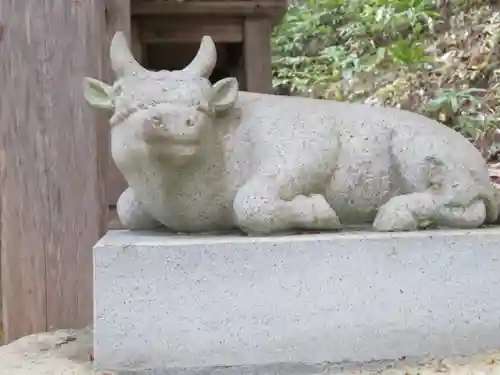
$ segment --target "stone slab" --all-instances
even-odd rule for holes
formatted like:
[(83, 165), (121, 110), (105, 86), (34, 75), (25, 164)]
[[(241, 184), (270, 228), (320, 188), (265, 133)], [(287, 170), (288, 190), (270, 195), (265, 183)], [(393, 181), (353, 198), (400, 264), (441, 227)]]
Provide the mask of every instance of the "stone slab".
[(247, 237), (235, 235), (205, 236), (174, 236), (159, 232), (110, 231), (94, 247), (95, 294), (94, 349), (96, 369), (116, 371), (123, 374), (224, 373), (288, 373), (292, 374), (323, 373), (331, 364), (391, 359), (402, 357), (429, 357), (467, 354), (500, 347), (500, 228), (485, 228), (474, 230), (450, 230), (398, 233), (351, 232), (264, 237)]

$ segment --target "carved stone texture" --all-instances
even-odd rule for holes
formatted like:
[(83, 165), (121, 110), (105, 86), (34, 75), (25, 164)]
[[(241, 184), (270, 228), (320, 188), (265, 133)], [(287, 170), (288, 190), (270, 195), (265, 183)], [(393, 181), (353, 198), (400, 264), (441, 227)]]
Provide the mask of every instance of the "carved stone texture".
[(91, 78), (84, 79), (85, 97), (91, 105), (111, 111), (111, 150), (113, 159), (130, 186), (117, 201), (117, 212), (122, 223), (130, 229), (151, 229), (165, 226), (175, 232), (205, 232), (238, 228), (248, 233), (261, 235), (293, 230), (338, 230), (344, 225), (373, 224), (375, 229), (383, 231), (416, 230), (430, 225), (472, 229), (497, 220), (498, 210), (486, 163), (478, 150), (457, 132), (435, 121), (418, 114), (393, 108), (303, 98), (240, 92), (236, 78), (225, 78), (212, 85), (208, 80), (217, 59), (214, 42), (207, 36), (203, 37), (198, 53), (187, 67), (178, 71), (147, 71), (134, 59), (122, 33), (117, 33), (111, 43), (110, 56), (118, 80), (111, 86)]

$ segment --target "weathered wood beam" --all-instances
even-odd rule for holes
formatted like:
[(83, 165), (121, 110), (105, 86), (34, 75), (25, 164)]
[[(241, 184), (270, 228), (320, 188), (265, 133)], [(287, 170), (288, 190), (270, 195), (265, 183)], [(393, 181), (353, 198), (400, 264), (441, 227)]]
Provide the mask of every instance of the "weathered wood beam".
[(161, 0), (162, 1), (132, 2), (131, 12), (133, 16), (140, 15), (192, 15), (196, 14), (211, 15), (247, 16), (251, 15), (258, 16), (267, 16), (276, 19), (280, 19), (286, 10), (286, 2), (274, 0), (270, 1), (261, 0), (255, 1), (227, 1), (229, 2), (213, 1), (173, 2)]
[(102, 1), (95, 0), (83, 1), (39, 0), (34, 2), (8, 0), (0, 2), (0, 14), (5, 25), (4, 34), (0, 44), (0, 86), (3, 93), (0, 97), (0, 149), (5, 152), (5, 171), (0, 192), (2, 204), (1, 223), (1, 267), (4, 328), (7, 341), (36, 332), (68, 327), (83, 327), (92, 321), (92, 247), (104, 232), (106, 205), (103, 180), (99, 171), (97, 138), (98, 116), (84, 101), (81, 82), (84, 75), (102, 78), (104, 28), (104, 10)]

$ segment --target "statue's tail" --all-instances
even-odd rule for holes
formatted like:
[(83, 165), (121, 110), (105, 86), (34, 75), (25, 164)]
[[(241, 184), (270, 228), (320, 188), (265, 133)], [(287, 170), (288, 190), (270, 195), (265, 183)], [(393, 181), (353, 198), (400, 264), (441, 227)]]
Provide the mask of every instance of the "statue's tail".
[(492, 222), (496, 223), (499, 223), (500, 225), (500, 188), (494, 188), (493, 199), (494, 203), (496, 207), (497, 218)]

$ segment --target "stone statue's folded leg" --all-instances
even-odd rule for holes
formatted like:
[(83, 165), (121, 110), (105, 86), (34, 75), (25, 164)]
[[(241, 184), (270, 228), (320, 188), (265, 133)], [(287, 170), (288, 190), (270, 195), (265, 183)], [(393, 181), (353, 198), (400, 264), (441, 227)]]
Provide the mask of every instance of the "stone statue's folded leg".
[(415, 230), (433, 224), (444, 226), (459, 228), (476, 228), (482, 225), (486, 218), (486, 207), (484, 202), (480, 199), (473, 200), (468, 204), (462, 205), (455, 202), (451, 199), (446, 201), (442, 200), (431, 192), (427, 192), (406, 194), (394, 197), (381, 207), (373, 223), (374, 228), (381, 231), (396, 231)]
[(257, 176), (245, 184), (238, 192), (233, 203), (233, 209), (237, 225), (247, 233), (266, 234), (294, 229), (329, 230), (339, 230), (342, 226), (336, 214), (322, 194), (290, 194), (290, 191), (284, 195), (283, 190), (290, 190), (292, 181), (285, 188), (274, 179), (267, 177)]
[(415, 230), (430, 224), (458, 228), (476, 228), (480, 226), (490, 217), (497, 217), (497, 208), (492, 206), (488, 196), (481, 193), (481, 187), (473, 177), (463, 173), (457, 173), (447, 168), (442, 162), (429, 159), (428, 174), (425, 181), (429, 188), (421, 192), (416, 192), (394, 197), (380, 208), (373, 224), (375, 229), (383, 231), (392, 231)]
[(325, 230), (337, 230), (341, 228), (341, 224), (335, 212), (326, 200), (323, 194), (336, 168), (340, 143), (338, 135), (334, 132), (325, 136), (302, 142), (292, 142), (285, 148), (275, 148), (276, 153), (267, 153), (263, 159), (253, 177), (244, 184), (237, 193), (233, 202), (233, 209), (236, 222), (241, 229), (249, 233), (264, 234), (296, 229)]
[(234, 201), (233, 207), (236, 220), (239, 227), (248, 233), (259, 234), (268, 234), (293, 229), (336, 230), (341, 228), (341, 224), (335, 212), (326, 201), (323, 195), (315, 194), (309, 196), (297, 195), (291, 200), (283, 200), (272, 187), (266, 186), (265, 183), (254, 180), (243, 187), (238, 193)]
[(120, 196), (117, 203), (117, 212), (120, 222), (126, 227), (131, 230), (142, 230), (155, 229), (160, 227), (163, 225), (156, 220), (147, 212), (143, 206), (135, 197), (134, 191), (129, 186)]

